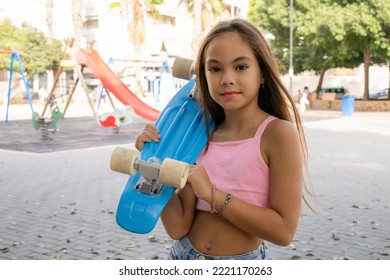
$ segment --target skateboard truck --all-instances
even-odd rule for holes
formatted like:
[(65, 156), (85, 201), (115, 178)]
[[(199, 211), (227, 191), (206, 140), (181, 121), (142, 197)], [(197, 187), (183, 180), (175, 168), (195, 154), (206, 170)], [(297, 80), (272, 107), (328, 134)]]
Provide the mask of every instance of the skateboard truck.
[[(196, 82), (193, 76), (193, 66), (189, 63), (191, 67), (182, 78), (191, 80), (184, 85), (173, 97), (161, 113), (155, 125), (160, 130), (161, 140), (157, 143), (144, 144), (140, 158), (149, 168), (144, 168), (140, 161), (133, 160), (137, 152), (132, 152), (134, 145), (129, 145), (129, 149), (117, 147), (112, 153), (110, 166), (112, 170), (131, 175), (128, 179), (118, 204), (116, 216), (116, 221), (123, 229), (135, 233), (147, 233), (152, 231), (160, 217), (163, 210), (176, 192), (176, 188), (182, 188), (186, 186), (191, 163), (195, 162), (207, 143), (207, 122), (204, 118), (201, 106), (198, 102), (194, 86)], [(210, 131), (214, 131), (214, 124), (210, 118)], [(157, 157), (163, 163), (155, 162), (149, 159)], [(155, 168), (154, 163), (160, 168)], [(172, 72), (176, 68), (174, 65)], [(186, 163), (180, 162), (181, 159)]]
[(189, 164), (172, 159), (166, 158), (162, 163), (158, 158), (153, 157), (146, 161), (140, 159), (140, 153), (137, 151), (122, 147), (116, 147), (111, 155), (110, 166), (112, 170), (129, 175), (135, 175), (138, 171), (143, 177), (135, 187), (136, 190), (147, 194), (154, 195), (158, 195), (163, 185), (167, 185), (181, 189), (185, 186), (189, 171)]
[(160, 192), (162, 185), (158, 180), (160, 171), (161, 163), (158, 158), (153, 157), (147, 161), (135, 160), (135, 167), (143, 177), (140, 181), (135, 187), (135, 189), (141, 192), (149, 194), (156, 195)]

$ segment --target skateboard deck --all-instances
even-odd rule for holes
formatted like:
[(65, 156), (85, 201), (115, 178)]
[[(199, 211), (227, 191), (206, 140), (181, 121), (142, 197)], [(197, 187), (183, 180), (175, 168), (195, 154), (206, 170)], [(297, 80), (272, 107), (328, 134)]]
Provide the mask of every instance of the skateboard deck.
[[(206, 126), (198, 103), (193, 96), (196, 90), (195, 82), (192, 78), (184, 87), (180, 89), (167, 105), (158, 118), (155, 125), (159, 130), (161, 137), (158, 143), (155, 142), (145, 143), (140, 155), (140, 160), (154, 164), (160, 164), (166, 159), (172, 159), (191, 164), (193, 164), (204, 148), (207, 140)], [(142, 173), (138, 171), (129, 178), (119, 201), (116, 214), (116, 220), (119, 226), (128, 231), (135, 233), (147, 233), (153, 230), (159, 218), (162, 211), (176, 190), (176, 188), (169, 185), (156, 184), (156, 180), (151, 181), (158, 188), (140, 190), (140, 186), (145, 182), (145, 177), (140, 174)]]

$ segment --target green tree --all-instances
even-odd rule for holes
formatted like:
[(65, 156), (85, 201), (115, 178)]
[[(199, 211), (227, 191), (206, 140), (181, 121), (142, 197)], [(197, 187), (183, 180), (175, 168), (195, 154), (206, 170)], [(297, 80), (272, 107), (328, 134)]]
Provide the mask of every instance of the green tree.
[(62, 45), (61, 41), (55, 39), (51, 39), (47, 38), (43, 32), (25, 23), (24, 22), (22, 31), (24, 35), (25, 41), (24, 49), (21, 51), (23, 58), (23, 63), (25, 71), (30, 74), (37, 73), (43, 73), (49, 70), (57, 70), (59, 67), (64, 54), (62, 50)]
[[(348, 47), (343, 40), (344, 33), (342, 20), (343, 20), (342, 10), (335, 6), (330, 6), (327, 1), (307, 0), (294, 1), (294, 21), (293, 25), (294, 33), (293, 41), (294, 59), (294, 72), (297, 74), (307, 70), (312, 70), (320, 74), (317, 90), (318, 92), (320, 88), (326, 71), (331, 68), (345, 66), (347, 65), (351, 67), (357, 66), (361, 60), (356, 54), (348, 51)], [(289, 60), (290, 24), (289, 20), (290, 12), (290, 0), (278, 0), (274, 1), (266, 0), (262, 1), (251, 1), (249, 11), (249, 19), (259, 26), (266, 33), (272, 34), (275, 38), (271, 42), (275, 53), (281, 63), (282, 72), (286, 73), (290, 62)]]
[[(17, 49), (22, 58), (23, 68), (27, 74), (43, 73), (49, 70), (55, 70), (59, 68), (63, 56), (62, 45), (61, 41), (47, 38), (43, 32), (37, 29), (32, 27), (26, 23), (22, 23), (22, 28), (18, 28), (12, 24), (9, 20), (4, 20), (0, 25), (0, 49), (5, 50), (10, 50)], [(10, 58), (6, 56), (0, 56), (0, 69), (9, 69), (10, 63)], [(17, 63), (14, 67), (18, 67)]]
[(342, 67), (351, 68), (356, 67), (363, 62), (363, 57), (361, 52), (356, 49), (351, 49), (351, 44), (353, 45), (346, 24), (348, 22), (349, 14), (348, 10), (338, 5), (330, 5), (324, 1), (316, 4), (314, 9), (315, 1), (300, 1), (296, 6), (297, 11), (296, 20), (297, 45), (294, 47), (295, 65), (298, 73), (307, 70), (313, 70), (318, 73), (320, 73), (320, 77), (316, 91), (318, 92), (321, 88), (324, 76), (326, 71), (331, 68)]
[(348, 19), (345, 23), (345, 30), (347, 30), (346, 38), (349, 39), (349, 49), (354, 52), (359, 52), (364, 58), (364, 65), (365, 73), (363, 98), (368, 100), (369, 90), (369, 66), (373, 63), (382, 64), (390, 62), (390, 44), (389, 40), (390, 36), (390, 2), (387, 0), (338, 0), (332, 1), (340, 6), (344, 9)]
[[(317, 92), (321, 87), (326, 69), (337, 67), (345, 67), (350, 68), (355, 67), (364, 62), (366, 71), (364, 97), (368, 99), (368, 68), (371, 62), (384, 63), (389, 61), (390, 47), (388, 38), (390, 37), (389, 29), (390, 25), (390, 2), (386, 0), (306, 0), (296, 0), (294, 4), (294, 69), (296, 74), (306, 70), (313, 70), (320, 74)], [(289, 0), (259, 0), (250, 2), (249, 18), (266, 32), (272, 33), (276, 38), (272, 43), (278, 57), (286, 68), (288, 64), (289, 24)]]
[[(0, 50), (5, 51), (12, 51), (13, 49), (22, 50), (24, 45), (23, 35), (20, 29), (15, 26), (9, 19), (6, 19), (2, 22), (0, 22)], [(0, 55), (0, 70), (8, 70), (10, 65), (10, 56), (6, 55)]]

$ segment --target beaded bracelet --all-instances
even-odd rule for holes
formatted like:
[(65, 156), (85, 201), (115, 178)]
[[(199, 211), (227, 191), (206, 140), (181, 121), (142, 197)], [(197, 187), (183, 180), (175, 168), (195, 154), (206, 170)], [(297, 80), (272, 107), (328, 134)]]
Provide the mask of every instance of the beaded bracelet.
[(220, 216), (222, 216), (225, 208), (228, 203), (232, 201), (233, 197), (234, 196), (230, 193), (227, 193), (226, 199), (225, 200), (220, 208), (216, 210), (216, 213)]

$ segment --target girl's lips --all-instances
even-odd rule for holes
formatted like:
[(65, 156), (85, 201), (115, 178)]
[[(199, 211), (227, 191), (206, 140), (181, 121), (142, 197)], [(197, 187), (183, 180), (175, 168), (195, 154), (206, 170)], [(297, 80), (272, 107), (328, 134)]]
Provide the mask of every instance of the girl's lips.
[(240, 94), (237, 92), (225, 92), (220, 95), (226, 98), (230, 98), (228, 99), (234, 98), (238, 95)]

